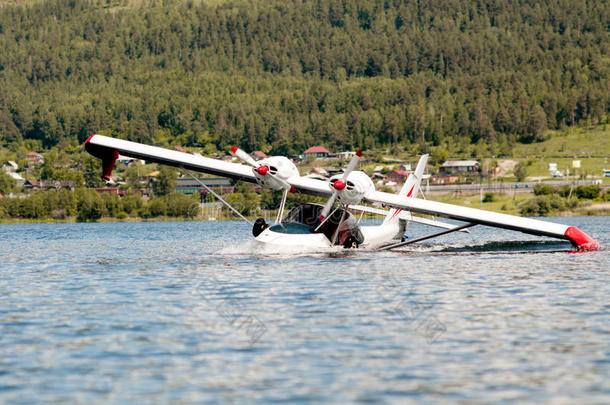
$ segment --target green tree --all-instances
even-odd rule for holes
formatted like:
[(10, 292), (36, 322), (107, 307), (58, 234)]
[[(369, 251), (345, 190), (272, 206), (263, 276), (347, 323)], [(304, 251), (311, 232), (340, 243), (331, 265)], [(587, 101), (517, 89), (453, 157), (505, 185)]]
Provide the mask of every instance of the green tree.
[(124, 195), (122, 199), (123, 208), (125, 212), (129, 215), (133, 215), (137, 214), (137, 211), (143, 207), (143, 202), (141, 194), (138, 192), (132, 191), (134, 192), (129, 192)]
[(48, 217), (49, 213), (48, 209), (44, 202), (44, 191), (38, 191), (33, 193), (29, 196), (25, 198), (20, 201), (20, 216), (24, 218), (33, 219), (43, 219)]
[(536, 142), (540, 142), (546, 139), (544, 137), (544, 132), (547, 128), (547, 118), (546, 114), (544, 110), (540, 105), (536, 105), (531, 110), (528, 118), (528, 122), (526, 130), (526, 134), (522, 138), (523, 142), (527, 143)]
[(519, 162), (515, 167), (514, 169), (514, 173), (517, 180), (518, 181), (523, 181), (526, 179), (528, 170), (527, 167), (527, 163), (523, 162)]
[(142, 177), (145, 173), (140, 172), (144, 170), (142, 166), (139, 161), (133, 161), (127, 168), (124, 172), (124, 180), (128, 188), (132, 188), (139, 189), (142, 185)]
[(601, 187), (595, 183), (590, 185), (585, 185), (578, 186), (574, 189), (576, 196), (580, 199), (595, 199), (601, 196)]
[(155, 195), (160, 196), (164, 196), (174, 192), (176, 184), (176, 170), (171, 167), (163, 165), (159, 168), (159, 173), (156, 179), (153, 183), (153, 191)]
[(168, 207), (167, 197), (155, 197), (148, 202), (149, 209), (152, 217), (164, 216), (167, 215)]
[(484, 203), (497, 201), (497, 197), (495, 193), (491, 192), (486, 192), (484, 195), (482, 202), (484, 202)]
[[(254, 195), (247, 193), (234, 192), (226, 197), (225, 200), (239, 212), (244, 216), (253, 215), (258, 207), (259, 201), (258, 195), (254, 193)], [(225, 213), (225, 215), (233, 215), (233, 213), (227, 208), (223, 206), (223, 210)]]
[(118, 217), (121, 212), (123, 212), (123, 205), (121, 200), (116, 193), (110, 193), (106, 192), (104, 193), (100, 193), (105, 205), (105, 214), (111, 217)]
[(59, 197), (58, 193), (55, 189), (51, 189), (41, 193), (43, 205), (46, 212), (50, 215), (54, 217), (56, 216), (55, 213), (58, 208), (59, 202)]
[(15, 198), (9, 198), (5, 197), (0, 200), (0, 205), (4, 209), (2, 209), (4, 217), (11, 218), (16, 218), (21, 216), (21, 204), (20, 206), (21, 199)]
[(58, 194), (58, 202), (57, 207), (58, 211), (57, 216), (59, 218), (71, 217), (76, 215), (77, 207), (75, 195), (73, 191), (66, 189), (61, 189)]
[(99, 193), (91, 189), (77, 189), (77, 220), (80, 222), (94, 222), (101, 219), (106, 209), (103, 198), (101, 197)]
[(0, 172), (0, 193), (3, 194), (7, 194), (11, 192), (16, 182), (12, 177), (7, 174), (3, 172)]
[(187, 217), (187, 218), (196, 216), (198, 213), (198, 195), (194, 195), (190, 197), (180, 193), (172, 193), (167, 196), (167, 215), (175, 217)]
[(533, 190), (535, 195), (551, 195), (555, 193), (557, 193), (557, 189), (551, 185), (543, 183), (539, 183), (535, 185), (534, 186)]
[(562, 210), (566, 209), (566, 203), (562, 198), (556, 195), (541, 195), (529, 199), (521, 203), (519, 207), (521, 215), (528, 216), (545, 216), (553, 213), (558, 210)]
[(75, 159), (80, 170), (83, 173), (86, 187), (100, 187), (104, 186), (105, 182), (101, 179), (102, 169), (102, 162), (98, 159), (84, 152), (80, 154), (75, 156)]
[[(469, 154), (467, 143), (481, 141), (482, 150), (510, 143), (511, 137), (530, 143), (544, 138), (547, 128), (602, 122), (608, 114), (610, 92), (604, 91), (610, 69), (607, 59), (607, 25), (610, 3), (602, 0), (549, 0), (543, 4), (497, 0), (480, 5), (456, 1), (436, 2), (385, 1), (382, 6), (371, 1), (317, 0), (313, 2), (260, 2), (255, 8), (247, 1), (214, 2), (144, 2), (136, 13), (133, 7), (108, 7), (108, 1), (77, 2), (62, 0), (47, 2), (22, 2), (0, 8), (1, 80), (0, 113), (0, 141), (11, 150), (25, 148), (19, 159), (27, 152), (58, 147), (56, 164), (64, 161), (60, 154), (68, 147), (78, 147), (95, 131), (122, 138), (154, 144), (206, 147), (208, 154), (238, 143), (253, 149), (268, 148), (276, 153), (298, 154), (312, 144), (325, 144), (340, 148), (402, 146), (422, 141), (422, 148), (448, 144), (452, 154)], [(100, 161), (82, 162), (76, 159), (88, 187), (100, 186)], [(42, 176), (55, 176), (59, 167), (42, 167)]]

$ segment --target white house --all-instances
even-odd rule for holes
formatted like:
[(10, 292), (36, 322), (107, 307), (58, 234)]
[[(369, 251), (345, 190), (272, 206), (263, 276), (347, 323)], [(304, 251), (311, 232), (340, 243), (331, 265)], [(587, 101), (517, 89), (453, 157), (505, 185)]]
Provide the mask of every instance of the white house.
[(17, 173), (13, 172), (8, 172), (7, 174), (13, 178), (16, 182), (18, 187), (19, 186), (23, 186), (25, 182), (25, 179)]
[(18, 170), (18, 166), (16, 162), (12, 161), (8, 161), (2, 166), (2, 170), (8, 173), (17, 171)]

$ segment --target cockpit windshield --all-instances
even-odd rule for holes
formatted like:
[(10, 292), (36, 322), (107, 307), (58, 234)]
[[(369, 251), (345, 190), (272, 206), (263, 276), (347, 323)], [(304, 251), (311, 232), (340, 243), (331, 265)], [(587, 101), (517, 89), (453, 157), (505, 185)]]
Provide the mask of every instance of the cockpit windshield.
[[(306, 203), (293, 208), (284, 218), (281, 225), (275, 225), (271, 227), (271, 230), (282, 233), (323, 233), (330, 240), (336, 243), (351, 247), (353, 244), (358, 245), (362, 243), (364, 239), (359, 227), (356, 219), (351, 213), (340, 208), (331, 211), (330, 218), (320, 226), (321, 222), (320, 216), (324, 207), (320, 204)], [(341, 226), (337, 233), (337, 228), (340, 222)]]
[(284, 223), (296, 223), (314, 227), (318, 225), (320, 221), (319, 220), (320, 215), (323, 209), (322, 205), (310, 203), (306, 203), (295, 207), (287, 214), (283, 220)]

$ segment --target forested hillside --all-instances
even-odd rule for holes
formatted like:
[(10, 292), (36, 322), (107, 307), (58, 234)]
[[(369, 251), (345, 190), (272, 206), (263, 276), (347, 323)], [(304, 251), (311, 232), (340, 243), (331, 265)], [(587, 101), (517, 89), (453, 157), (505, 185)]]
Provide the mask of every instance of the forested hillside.
[(2, 145), (15, 150), (27, 139), (40, 148), (78, 144), (96, 131), (141, 142), (205, 147), (208, 154), (232, 144), (273, 153), (297, 153), (314, 144), (323, 144), (332, 149), (360, 147), (426, 148), (438, 144), (455, 153), (468, 153), (471, 142), (496, 154), (509, 153), (514, 142), (532, 142), (542, 139), (544, 130), (583, 123), (607, 122), (610, 105), (610, 3), (604, 0), (385, 0), (295, 0), (177, 1), (92, 1), (58, 0), (0, 4), (0, 138)]

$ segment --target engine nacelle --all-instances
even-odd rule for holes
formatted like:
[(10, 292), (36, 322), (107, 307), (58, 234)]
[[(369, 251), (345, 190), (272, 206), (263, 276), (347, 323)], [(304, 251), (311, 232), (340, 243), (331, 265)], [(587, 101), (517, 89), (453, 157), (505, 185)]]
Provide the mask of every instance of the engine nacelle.
[(287, 158), (282, 156), (274, 156), (263, 159), (258, 162), (259, 166), (253, 169), (258, 184), (265, 188), (277, 190), (285, 189), (288, 179), (299, 176), (298, 170), (294, 163)]
[(342, 181), (342, 175), (337, 175), (330, 178), (329, 185), (332, 190), (336, 190), (338, 200), (345, 204), (359, 204), (364, 197), (369, 193), (375, 191), (375, 187), (373, 182), (367, 174), (361, 171), (352, 171), (348, 176), (345, 182)]

